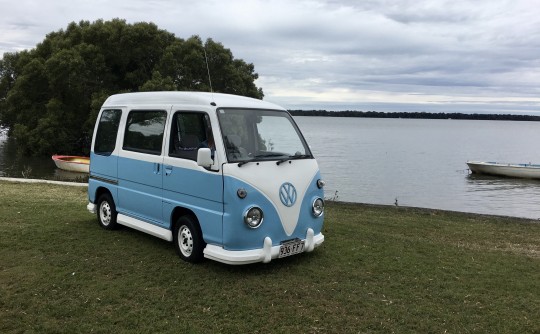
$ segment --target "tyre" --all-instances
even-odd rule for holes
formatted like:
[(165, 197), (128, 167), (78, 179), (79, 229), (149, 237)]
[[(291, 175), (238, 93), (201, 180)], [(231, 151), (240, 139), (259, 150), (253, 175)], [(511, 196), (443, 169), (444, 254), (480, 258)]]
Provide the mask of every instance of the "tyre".
[(200, 262), (203, 258), (203, 251), (206, 245), (204, 241), (197, 221), (192, 216), (183, 216), (178, 219), (174, 229), (173, 240), (176, 252), (185, 261), (192, 263)]
[(109, 230), (117, 229), (118, 225), (116, 220), (117, 218), (117, 214), (115, 204), (110, 194), (106, 193), (100, 196), (97, 203), (97, 217), (99, 225), (103, 228)]

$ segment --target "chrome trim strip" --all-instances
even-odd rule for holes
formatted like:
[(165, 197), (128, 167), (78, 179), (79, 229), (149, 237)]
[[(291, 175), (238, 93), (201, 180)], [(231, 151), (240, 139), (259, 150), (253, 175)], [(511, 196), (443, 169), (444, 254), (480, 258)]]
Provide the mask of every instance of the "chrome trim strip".
[(110, 179), (97, 176), (93, 175), (90, 175), (89, 178), (92, 179), (99, 181), (100, 181), (114, 185), (118, 185), (118, 182), (119, 181)]

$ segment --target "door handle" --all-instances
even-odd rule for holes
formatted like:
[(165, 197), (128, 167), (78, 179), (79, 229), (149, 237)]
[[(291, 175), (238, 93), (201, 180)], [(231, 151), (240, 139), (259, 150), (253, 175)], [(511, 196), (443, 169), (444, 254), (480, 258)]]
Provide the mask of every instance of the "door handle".
[(159, 175), (160, 175), (160, 163), (154, 163), (154, 174)]
[(165, 165), (165, 175), (167, 176), (171, 174), (173, 170), (173, 166), (167, 165)]

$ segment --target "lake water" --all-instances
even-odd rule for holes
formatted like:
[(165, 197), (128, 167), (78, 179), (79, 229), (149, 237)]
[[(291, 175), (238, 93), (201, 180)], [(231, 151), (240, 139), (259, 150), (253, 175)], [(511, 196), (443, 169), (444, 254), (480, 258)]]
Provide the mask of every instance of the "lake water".
[[(392, 205), (409, 206), (540, 219), (540, 181), (469, 175), (466, 160), (540, 163), (540, 122), (392, 119), (314, 117), (294, 117), (318, 160), (323, 177), (327, 183), (325, 190), (327, 198), (336, 198), (340, 201)], [(79, 173), (69, 173), (58, 170), (50, 158), (17, 158), (14, 147), (4, 138), (0, 138), (0, 176), (22, 177), (22, 171), (34, 178), (73, 179), (80, 177)]]
[(0, 133), (0, 176), (21, 178), (25, 177), (30, 178), (47, 179), (67, 181), (83, 181), (87, 180), (87, 174), (75, 173), (57, 169), (51, 157), (30, 157), (20, 156), (17, 154), (17, 150), (12, 140), (9, 140)]
[(398, 205), (533, 218), (540, 218), (540, 181), (469, 175), (466, 160), (475, 160), (510, 162), (540, 162), (540, 122), (392, 119), (313, 117), (294, 117), (320, 164), (321, 172), (327, 183), (325, 191), (327, 197), (334, 197), (336, 190), (339, 201), (394, 205), (397, 199)]

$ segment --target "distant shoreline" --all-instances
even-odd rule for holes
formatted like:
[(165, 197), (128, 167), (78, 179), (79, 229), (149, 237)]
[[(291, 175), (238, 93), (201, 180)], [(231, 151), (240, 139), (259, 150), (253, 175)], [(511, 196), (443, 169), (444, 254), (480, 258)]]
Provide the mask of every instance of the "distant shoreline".
[(515, 121), (540, 121), (540, 116), (526, 115), (498, 114), (485, 114), (445, 113), (413, 112), (396, 112), (356, 111), (337, 111), (315, 110), (288, 110), (291, 115), (296, 116), (311, 116), (334, 117), (348, 117), (371, 118), (392, 118), (415, 119), (445, 119), (468, 120), (492, 120)]

